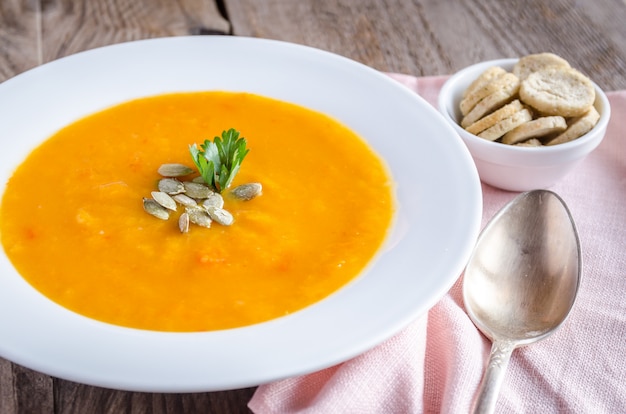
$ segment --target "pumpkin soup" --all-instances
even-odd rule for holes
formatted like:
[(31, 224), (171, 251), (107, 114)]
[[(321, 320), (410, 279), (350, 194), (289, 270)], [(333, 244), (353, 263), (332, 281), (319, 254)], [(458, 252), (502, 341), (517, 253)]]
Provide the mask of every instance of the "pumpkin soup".
[[(324, 298), (354, 278), (366, 266), (382, 245), (394, 215), (393, 182), (382, 160), (353, 132), (333, 119), (303, 107), (247, 93), (201, 92), (162, 95), (130, 101), (81, 119), (59, 131), (33, 151), (8, 180), (0, 209), (0, 235), (5, 251), (19, 273), (35, 288), (56, 303), (87, 317), (117, 325), (149, 330), (187, 332), (225, 329), (253, 324), (289, 314)], [(248, 201), (223, 193), (225, 206), (235, 219), (231, 226), (194, 227), (183, 233), (170, 221), (160, 220), (144, 212), (141, 200), (157, 187), (159, 166), (170, 163), (191, 163), (189, 147), (234, 126), (246, 138), (249, 151), (231, 186), (262, 182), (262, 194)]]

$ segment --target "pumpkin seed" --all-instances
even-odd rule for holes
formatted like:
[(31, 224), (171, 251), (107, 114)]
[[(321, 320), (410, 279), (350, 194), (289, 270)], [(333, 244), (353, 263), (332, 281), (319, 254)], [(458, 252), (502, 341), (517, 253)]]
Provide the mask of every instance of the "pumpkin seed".
[(210, 207), (221, 208), (224, 206), (224, 200), (222, 196), (218, 193), (213, 193), (202, 202), (202, 206), (206, 209)]
[(192, 198), (184, 194), (178, 194), (171, 197), (176, 202), (184, 206), (190, 207), (194, 207), (198, 205), (197, 204), (196, 201)]
[(147, 198), (143, 198), (143, 207), (146, 212), (160, 219), (165, 220), (169, 219), (169, 211), (165, 207), (161, 206), (158, 202), (153, 199)]
[(185, 212), (181, 214), (178, 221), (178, 225), (181, 232), (182, 233), (186, 233), (189, 231), (189, 227), (190, 221), (189, 214)]
[(211, 219), (222, 225), (229, 226), (235, 221), (231, 213), (221, 208), (210, 207), (206, 210)]
[(205, 181), (203, 177), (201, 176), (199, 176), (194, 178), (190, 181), (196, 183), (205, 184)]
[(170, 163), (166, 164), (163, 164), (159, 167), (158, 172), (161, 175), (165, 177), (177, 177), (189, 175), (193, 172), (193, 169), (185, 165), (176, 163)]
[(210, 188), (205, 185), (198, 183), (191, 182), (185, 181), (187, 182), (183, 182), (184, 189), (187, 196), (197, 199), (202, 199), (207, 198), (214, 192)]
[(243, 184), (236, 187), (231, 190), (231, 194), (236, 198), (241, 200), (248, 201), (254, 198), (262, 193), (262, 185), (259, 183), (246, 183), (248, 184)]
[(190, 222), (203, 227), (210, 227), (212, 221), (207, 211), (199, 207), (187, 207), (186, 209)]
[(185, 188), (181, 182), (175, 179), (171, 178), (165, 178), (158, 181), (158, 187), (159, 191), (172, 195), (183, 193), (185, 192)]
[(172, 197), (170, 197), (167, 193), (163, 192), (152, 191), (151, 194), (153, 198), (157, 203), (166, 208), (173, 211), (176, 211), (177, 207), (176, 203)]

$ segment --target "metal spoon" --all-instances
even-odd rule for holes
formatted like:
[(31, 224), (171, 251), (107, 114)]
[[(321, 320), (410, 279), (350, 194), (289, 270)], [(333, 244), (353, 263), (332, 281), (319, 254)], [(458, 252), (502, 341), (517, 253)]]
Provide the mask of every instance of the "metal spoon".
[(534, 190), (520, 195), (503, 208), (482, 231), (465, 271), (463, 290), (464, 302), (468, 313), (473, 322), (493, 343), (489, 360), (473, 408), (474, 413), (489, 413), (493, 411), (511, 354), (515, 348), (544, 339), (556, 330), (566, 318), (573, 306), (580, 282), (582, 265), (578, 235), (571, 215), (562, 199), (554, 193), (546, 190)]

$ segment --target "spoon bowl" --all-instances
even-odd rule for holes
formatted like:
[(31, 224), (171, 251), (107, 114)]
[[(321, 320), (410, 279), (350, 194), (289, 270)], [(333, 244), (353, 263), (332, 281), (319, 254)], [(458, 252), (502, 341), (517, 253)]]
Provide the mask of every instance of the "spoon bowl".
[(515, 348), (541, 340), (553, 333), (566, 319), (574, 303), (580, 282), (582, 268), (579, 239), (571, 214), (562, 199), (553, 192), (545, 190), (535, 190), (521, 194), (499, 211), (481, 233), (464, 273), (463, 294), (465, 306), (472, 321), (493, 343), (490, 358), (474, 404), (474, 412), (485, 413), (493, 411), (504, 375), (512, 352)]

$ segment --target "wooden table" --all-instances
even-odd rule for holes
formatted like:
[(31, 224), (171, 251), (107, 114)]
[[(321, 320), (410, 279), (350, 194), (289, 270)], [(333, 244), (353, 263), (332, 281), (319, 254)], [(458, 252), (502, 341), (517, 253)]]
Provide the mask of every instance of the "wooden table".
[[(482, 60), (518, 56), (533, 52), (550, 51), (559, 54), (588, 75), (605, 90), (626, 89), (626, 2), (622, 0), (554, 0), (548, 1), (448, 0), (157, 0), (0, 0), (0, 82), (43, 63), (94, 47), (138, 39), (167, 36), (220, 34), (278, 39), (313, 46), (343, 55), (382, 71), (397, 72), (420, 76), (449, 74), (465, 66)], [(118, 391), (83, 385), (41, 374), (0, 358), (0, 413), (245, 413), (254, 388), (220, 392), (191, 394), (156, 394)]]

